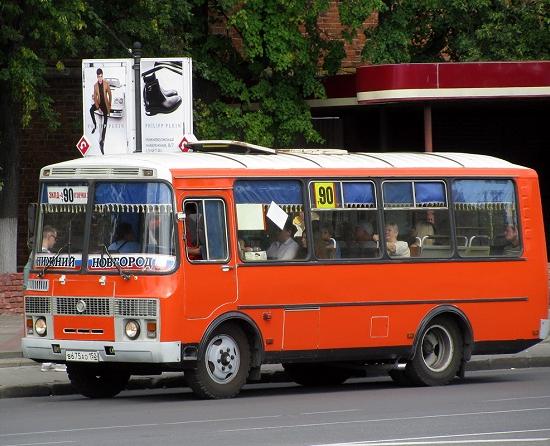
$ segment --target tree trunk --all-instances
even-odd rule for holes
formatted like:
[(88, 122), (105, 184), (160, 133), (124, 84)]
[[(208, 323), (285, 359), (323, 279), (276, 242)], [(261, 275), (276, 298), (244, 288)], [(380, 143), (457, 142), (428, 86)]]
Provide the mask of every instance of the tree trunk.
[(19, 181), (19, 143), (18, 132), (19, 122), (16, 117), (18, 113), (12, 97), (5, 87), (0, 92), (0, 168), (1, 166), (0, 177), (3, 183), (0, 193), (0, 273), (12, 273), (17, 271), (17, 228)]

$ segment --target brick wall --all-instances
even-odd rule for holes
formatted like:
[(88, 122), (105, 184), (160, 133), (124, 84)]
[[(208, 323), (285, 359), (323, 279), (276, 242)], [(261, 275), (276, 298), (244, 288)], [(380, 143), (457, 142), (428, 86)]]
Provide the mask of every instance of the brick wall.
[(19, 314), (23, 313), (23, 273), (12, 273), (10, 274), (0, 274), (0, 314)]
[(50, 128), (49, 123), (38, 117), (33, 118), (30, 126), (21, 132), (20, 194), (19, 194), (17, 258), (18, 271), (21, 271), (27, 261), (29, 253), (26, 242), (27, 236), (27, 208), (29, 203), (38, 201), (38, 180), (40, 169), (46, 165), (80, 157), (76, 145), (82, 134), (82, 99), (81, 66), (79, 62), (78, 66), (69, 67), (64, 74), (57, 75), (48, 79), (49, 88), (48, 93), (52, 96), (54, 109), (58, 115), (59, 126), (54, 129)]

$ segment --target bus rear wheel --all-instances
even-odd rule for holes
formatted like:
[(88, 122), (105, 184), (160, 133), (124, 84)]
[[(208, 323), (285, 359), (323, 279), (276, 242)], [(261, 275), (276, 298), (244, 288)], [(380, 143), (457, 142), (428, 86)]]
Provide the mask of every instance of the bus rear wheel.
[(456, 323), (448, 318), (438, 317), (431, 321), (424, 330), (420, 336), (414, 357), (407, 365), (405, 371), (407, 377), (416, 385), (434, 386), (447, 384), (456, 376), (461, 364), (463, 356), (463, 340), (461, 332)]
[(130, 373), (112, 370), (100, 369), (96, 369), (76, 364), (67, 364), (67, 374), (72, 385), (77, 389), (79, 393), (89, 398), (97, 399), (98, 398), (112, 398), (126, 388), (130, 377)]
[(319, 363), (314, 363), (302, 364), (298, 363), (294, 364), (287, 363), (282, 365), (289, 376), (291, 380), (303, 386), (309, 387), (332, 386), (339, 385), (345, 382), (351, 375), (350, 371), (341, 367)]
[(211, 399), (230, 398), (236, 396), (246, 382), (250, 366), (250, 347), (246, 336), (242, 329), (235, 324), (227, 323), (215, 329), (213, 333), (209, 336), (204, 346), (199, 353), (199, 357), (196, 368), (186, 372), (186, 382), (197, 397)]

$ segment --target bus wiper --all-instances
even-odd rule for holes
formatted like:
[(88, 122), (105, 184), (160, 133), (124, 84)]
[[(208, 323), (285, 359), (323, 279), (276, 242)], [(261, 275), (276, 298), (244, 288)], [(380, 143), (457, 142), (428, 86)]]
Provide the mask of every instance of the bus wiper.
[(119, 272), (120, 276), (125, 280), (129, 280), (133, 275), (123, 271), (119, 264), (118, 264), (112, 256), (108, 249), (108, 248), (104, 243), (103, 245), (104, 251), (115, 266)]
[(57, 260), (64, 249), (70, 245), (70, 243), (67, 243), (60, 248), (55, 255), (42, 270), (42, 271), (38, 273), (38, 278), (42, 278), (50, 268), (50, 267), (54, 265), (56, 260)]

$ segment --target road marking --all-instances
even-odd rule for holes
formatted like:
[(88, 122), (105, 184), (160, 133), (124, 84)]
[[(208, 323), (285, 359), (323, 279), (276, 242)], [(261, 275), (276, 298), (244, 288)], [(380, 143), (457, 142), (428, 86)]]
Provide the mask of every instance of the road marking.
[(329, 446), (347, 446), (351, 445), (358, 446), (400, 446), (423, 445), (438, 445), (461, 444), (496, 444), (498, 445), (504, 443), (518, 443), (520, 442), (530, 444), (534, 442), (548, 441), (550, 438), (520, 438), (516, 439), (496, 439), (474, 440), (439, 441), (411, 442), (407, 441), (403, 442), (373, 442), (359, 443), (346, 443), (331, 445)]
[(308, 415), (327, 414), (337, 413), (356, 412), (365, 410), (363, 409), (348, 409), (346, 410), (338, 410), (330, 411), (312, 412), (308, 412), (302, 413), (299, 415)]
[(242, 421), (269, 418), (277, 418), (283, 415), (272, 415), (270, 416), (247, 417), (237, 418), (214, 419), (198, 420), (191, 420), (176, 422), (153, 423), (130, 425), (101, 426), (99, 427), (89, 427), (66, 429), (44, 431), (28, 432), (23, 432), (4, 434), (0, 434), (0, 437), (34, 435), (43, 434), (62, 433), (86, 431), (120, 429), (132, 428), (151, 427), (158, 427), (162, 426), (183, 424), (200, 423), (220, 422), (229, 421)]
[(365, 423), (395, 421), (399, 421), (440, 418), (465, 416), (500, 414), (512, 413), (547, 410), (550, 410), (550, 407), (545, 407), (541, 408), (533, 408), (510, 410), (493, 411), (471, 412), (463, 413), (443, 414), (408, 417), (374, 419), (372, 419), (342, 421), (318, 423), (272, 426), (221, 430), (220, 432), (235, 432), (261, 430), (270, 430), (294, 428), (302, 428), (337, 425)]
[[(479, 436), (502, 435), (533, 433), (550, 431), (550, 429), (532, 429), (530, 430), (498, 431), (492, 432), (486, 432), (462, 434), (455, 434), (431, 436), (400, 438), (381, 440), (372, 440), (343, 443), (339, 443), (316, 445), (317, 446), (357, 446), (366, 445), (373, 446), (374, 444), (378, 444), (388, 446), (392, 442), (397, 442), (434, 439), (451, 438)], [(533, 439), (539, 441), (548, 440), (548, 438), (541, 439)], [(497, 440), (489, 440), (492, 441), (508, 441), (503, 439), (499, 439)], [(470, 441), (477, 441), (475, 440), (464, 440), (461, 442)], [(519, 441), (518, 439), (508, 439), (508, 440)], [(409, 445), (414, 443), (405, 443)]]
[(30, 443), (20, 443), (8, 445), (3, 445), (6, 446), (30, 446), (49, 445), (54, 445), (72, 443), (76, 443), (76, 441), (60, 441), (58, 442), (50, 442)]
[(496, 402), (513, 401), (520, 400), (539, 399), (546, 399), (550, 398), (550, 395), (546, 396), (541, 396), (523, 397), (507, 398), (503, 399), (487, 400), (484, 401), (486, 402)]

